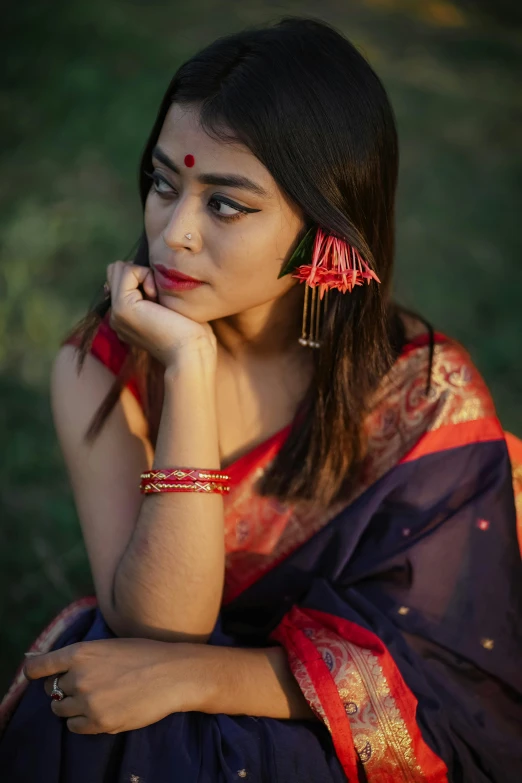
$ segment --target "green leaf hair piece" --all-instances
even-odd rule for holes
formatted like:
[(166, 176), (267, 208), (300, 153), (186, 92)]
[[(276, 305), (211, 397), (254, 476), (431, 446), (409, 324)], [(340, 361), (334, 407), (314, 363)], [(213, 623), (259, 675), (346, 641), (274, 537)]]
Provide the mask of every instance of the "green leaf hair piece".
[(311, 263), (311, 259), (317, 226), (314, 225), (309, 229), (280, 272), (277, 279), (278, 279), (294, 271), (295, 269), (303, 264)]

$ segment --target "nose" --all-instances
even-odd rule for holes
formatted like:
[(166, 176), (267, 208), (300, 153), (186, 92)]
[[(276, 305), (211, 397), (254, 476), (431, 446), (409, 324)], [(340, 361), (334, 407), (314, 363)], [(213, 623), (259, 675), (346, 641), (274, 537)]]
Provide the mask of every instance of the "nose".
[[(194, 206), (196, 202), (195, 197), (188, 196), (184, 199), (178, 199), (173, 207), (166, 225), (161, 235), (164, 243), (170, 249), (188, 248), (193, 251), (197, 250), (199, 244), (198, 219), (197, 211)], [(190, 234), (190, 239), (185, 235)]]

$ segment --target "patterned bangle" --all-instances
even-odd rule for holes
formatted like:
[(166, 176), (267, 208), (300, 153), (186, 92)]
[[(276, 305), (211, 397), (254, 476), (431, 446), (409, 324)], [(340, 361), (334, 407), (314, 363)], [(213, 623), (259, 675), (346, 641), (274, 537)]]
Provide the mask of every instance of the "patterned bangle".
[(142, 481), (140, 484), (140, 492), (143, 494), (150, 494), (164, 492), (190, 492), (217, 493), (223, 494), (230, 492), (230, 487), (222, 483), (217, 483), (208, 481), (180, 482), (175, 483), (159, 482), (152, 482)]
[(179, 481), (201, 481), (210, 480), (219, 483), (225, 483), (230, 481), (230, 476), (217, 470), (203, 470), (194, 468), (180, 467), (172, 468), (156, 469), (141, 473), (140, 477), (142, 481), (155, 480), (168, 480), (173, 479)]

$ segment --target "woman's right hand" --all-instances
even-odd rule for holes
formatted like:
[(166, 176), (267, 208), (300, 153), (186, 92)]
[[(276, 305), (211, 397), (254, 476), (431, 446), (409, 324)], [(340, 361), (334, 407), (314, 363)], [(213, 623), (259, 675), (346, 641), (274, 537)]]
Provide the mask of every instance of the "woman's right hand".
[[(181, 351), (208, 350), (210, 359), (215, 359), (217, 354), (217, 343), (212, 329), (208, 323), (198, 323), (189, 318), (167, 308), (152, 300), (157, 299), (157, 290), (151, 268), (135, 264), (131, 261), (117, 261), (107, 266), (107, 280), (110, 287), (111, 303), (109, 324), (121, 340), (146, 350), (166, 368), (177, 365)], [(143, 285), (145, 297), (137, 286)]]

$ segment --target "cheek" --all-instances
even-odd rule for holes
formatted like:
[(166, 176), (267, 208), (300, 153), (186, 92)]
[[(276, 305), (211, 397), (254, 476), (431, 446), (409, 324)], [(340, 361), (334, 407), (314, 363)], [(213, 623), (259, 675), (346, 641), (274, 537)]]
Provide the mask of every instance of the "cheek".
[(145, 207), (143, 215), (144, 227), (147, 238), (153, 241), (158, 239), (164, 231), (168, 224), (170, 218), (171, 212), (164, 203), (158, 202), (153, 193), (150, 193), (145, 203)]
[(275, 299), (283, 295), (299, 283), (288, 275), (278, 278), (282, 263), (274, 259), (245, 257), (234, 261), (229, 257), (227, 263), (223, 264), (215, 278), (216, 289), (221, 299), (235, 305), (246, 307), (258, 305)]
[(144, 212), (144, 225), (145, 231), (148, 237), (154, 237), (158, 232), (159, 228), (158, 211), (152, 207), (152, 200), (150, 196), (146, 200)]
[[(221, 294), (229, 300), (247, 297), (249, 302), (262, 302), (284, 294), (298, 282), (289, 276), (278, 277), (286, 258), (285, 245), (280, 236), (275, 235), (274, 226), (268, 225), (252, 232), (230, 235), (230, 242), (223, 233), (212, 249), (217, 269), (216, 282)], [(287, 243), (290, 247), (291, 237)]]

